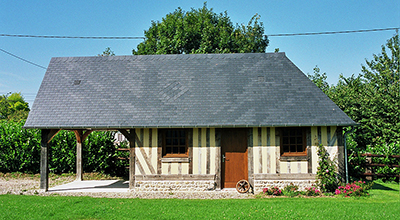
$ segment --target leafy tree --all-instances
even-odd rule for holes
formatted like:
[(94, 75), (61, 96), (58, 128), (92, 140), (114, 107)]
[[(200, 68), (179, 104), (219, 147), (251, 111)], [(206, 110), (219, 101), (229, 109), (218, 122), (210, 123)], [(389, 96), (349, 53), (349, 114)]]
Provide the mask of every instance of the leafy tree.
[(111, 47), (107, 47), (103, 52), (102, 54), (98, 54), (98, 56), (115, 56), (114, 50), (113, 52), (110, 48)]
[(341, 76), (337, 85), (331, 88), (330, 98), (347, 114), (355, 121), (361, 124), (356, 128), (354, 138), (360, 149), (366, 149), (367, 145), (375, 146), (392, 143), (400, 141), (400, 97), (399, 64), (399, 36), (397, 35), (387, 41), (386, 45), (383, 45), (381, 54), (374, 55), (371, 61), (366, 60), (366, 65), (362, 67), (362, 73), (358, 76), (353, 76), (346, 78)]
[(145, 40), (137, 46), (137, 50), (132, 51), (134, 55), (157, 54), (179, 54), (202, 53), (248, 53), (265, 52), (268, 43), (268, 39), (264, 34), (264, 28), (262, 22), (259, 22), (260, 16), (254, 15), (250, 20), (247, 25), (233, 25), (226, 12), (218, 14), (207, 8), (206, 2), (203, 7), (198, 9), (192, 9), (186, 12), (179, 8), (172, 13), (167, 14), (161, 21), (152, 21), (151, 26), (148, 30), (144, 32)]
[(400, 94), (399, 61), (400, 54), (399, 45), (399, 36), (397, 35), (387, 41), (386, 46), (382, 46), (382, 50), (381, 54), (373, 55), (373, 60), (369, 61), (366, 61), (366, 66), (362, 67), (364, 86), (363, 97), (359, 97), (364, 105), (364, 116), (360, 122), (363, 126), (364, 130), (368, 132), (361, 136), (366, 141), (371, 141), (371, 143), (377, 143), (377, 139), (382, 137), (387, 144), (396, 141), (400, 141)]
[(327, 81), (327, 77), (326, 73), (324, 73), (320, 74), (320, 68), (317, 67), (319, 66), (315, 66), (313, 69), (314, 73), (313, 75), (309, 74), (308, 73), (308, 77), (313, 83), (314, 81), (315, 85), (319, 87), (325, 94), (329, 95), (330, 86), (329, 85)]
[(26, 119), (28, 115), (29, 111), (29, 106), (22, 96), (21, 93), (7, 93), (7, 94), (0, 96), (0, 120), (7, 120), (18, 121), (22, 119)]

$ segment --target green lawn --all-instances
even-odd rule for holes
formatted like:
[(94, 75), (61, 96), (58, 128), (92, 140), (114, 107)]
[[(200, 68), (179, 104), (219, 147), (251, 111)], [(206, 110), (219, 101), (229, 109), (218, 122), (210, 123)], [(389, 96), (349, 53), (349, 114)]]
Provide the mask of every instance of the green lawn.
[(189, 200), (167, 199), (152, 200), (146, 199), (113, 199), (107, 198), (73, 197), (51, 196), (47, 197), (19, 195), (0, 195), (0, 219), (118, 219), (234, 219), (263, 219), (267, 218), (282, 219), (400, 219), (400, 197), (398, 184), (390, 184), (376, 183), (371, 191), (369, 197), (359, 198), (329, 198), (325, 197), (311, 198), (277, 198), (234, 200)]

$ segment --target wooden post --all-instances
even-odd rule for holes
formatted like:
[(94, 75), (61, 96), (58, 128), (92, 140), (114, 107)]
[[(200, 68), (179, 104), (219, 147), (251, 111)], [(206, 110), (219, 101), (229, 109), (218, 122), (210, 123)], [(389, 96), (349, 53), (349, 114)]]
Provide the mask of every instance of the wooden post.
[[(370, 166), (369, 166), (372, 162), (372, 157), (366, 157), (366, 162), (367, 164), (365, 173), (372, 174), (372, 170)], [(368, 180), (372, 180), (372, 176), (366, 176), (367, 181)]]
[(248, 169), (248, 182), (249, 182), (252, 189), (252, 191), (250, 192), (254, 193), (254, 183), (255, 185), (254, 176), (254, 165), (253, 161), (254, 157), (253, 152), (253, 128), (249, 128), (248, 130), (247, 137), (247, 145)]
[(89, 130), (84, 133), (83, 130), (74, 130), (77, 142), (76, 149), (76, 181), (82, 181), (83, 179), (83, 171), (82, 158), (82, 154), (83, 142), (92, 131), (90, 130)]
[(49, 182), (48, 177), (48, 171), (49, 173), (48, 164), (48, 142), (49, 142), (48, 138), (50, 131), (49, 129), (42, 129), (41, 138), (41, 150), (40, 169), (40, 189), (46, 191), (44, 192), (48, 191)]
[(50, 129), (42, 129), (41, 132), (41, 149), (40, 170), (40, 190), (42, 190), (46, 192), (48, 191), (49, 181), (48, 177), (49, 169), (48, 158), (49, 160), (49, 152), (48, 145), (51, 140), (60, 130)]
[(135, 154), (135, 145), (134, 147), (135, 142), (131, 142), (131, 141), (129, 142), (130, 146), (129, 153), (130, 151), (129, 170), (129, 189), (134, 189), (135, 185), (135, 159), (136, 161)]
[(216, 175), (215, 180), (216, 184), (216, 188), (217, 190), (221, 190), (222, 185), (221, 170), (221, 165), (222, 167), (221, 160), (221, 156), (222, 158), (221, 151), (221, 130), (219, 129), (215, 129), (215, 144), (217, 149), (216, 152), (216, 159), (215, 163)]
[(77, 153), (76, 160), (76, 181), (82, 181), (83, 177), (83, 174), (82, 169), (83, 171), (82, 162), (82, 142), (77, 142), (76, 149)]
[(136, 141), (141, 145), (140, 141), (139, 141), (135, 131), (134, 129), (129, 129), (129, 133), (127, 130), (120, 129), (119, 131), (128, 139), (129, 143), (129, 150), (130, 154), (129, 159), (129, 189), (134, 189), (135, 185), (135, 165), (136, 161), (135, 152), (135, 143)]

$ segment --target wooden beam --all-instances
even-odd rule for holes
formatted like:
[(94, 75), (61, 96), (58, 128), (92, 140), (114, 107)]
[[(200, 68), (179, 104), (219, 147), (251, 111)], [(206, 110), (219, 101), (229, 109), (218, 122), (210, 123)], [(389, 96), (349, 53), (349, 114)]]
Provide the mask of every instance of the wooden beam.
[(93, 130), (85, 130), (87, 131), (81, 130), (73, 130), (73, 131), (75, 134), (77, 143), (76, 148), (76, 181), (82, 181), (83, 177), (83, 170), (82, 153), (83, 143), (84, 141), (92, 131)]
[(153, 174), (149, 175), (136, 175), (136, 179), (139, 181), (176, 181), (195, 180), (199, 181), (204, 180), (214, 180), (215, 182), (216, 176), (213, 174), (164, 174), (156, 175)]
[(215, 164), (216, 174), (215, 178), (216, 184), (216, 188), (217, 190), (221, 190), (222, 183), (221, 172), (221, 134), (221, 129), (215, 129), (215, 144), (217, 149), (216, 150), (216, 159)]
[(48, 191), (49, 181), (48, 177), (49, 171), (48, 161), (49, 159), (49, 152), (48, 147), (49, 143), (54, 136), (61, 130), (57, 129), (42, 129), (41, 132), (41, 149), (40, 170), (40, 189), (44, 191)]
[[(248, 181), (250, 184), (253, 189), (254, 187), (254, 168), (253, 157), (254, 159), (253, 150), (253, 128), (249, 128), (248, 130), (247, 128), (247, 154), (248, 162)], [(254, 189), (252, 191), (254, 194)]]
[(254, 174), (254, 177), (258, 180), (314, 180), (316, 179), (316, 175), (315, 174), (307, 173), (299, 173), (281, 174), (267, 174), (263, 173), (265, 174)]
[(138, 138), (134, 129), (129, 129), (129, 132), (128, 130), (120, 129), (119, 131), (124, 135), (129, 142), (129, 149), (130, 153), (129, 158), (129, 189), (134, 189), (135, 185), (135, 165), (136, 161), (135, 152), (135, 142), (138, 143), (139, 146), (142, 146), (140, 140), (138, 140)]

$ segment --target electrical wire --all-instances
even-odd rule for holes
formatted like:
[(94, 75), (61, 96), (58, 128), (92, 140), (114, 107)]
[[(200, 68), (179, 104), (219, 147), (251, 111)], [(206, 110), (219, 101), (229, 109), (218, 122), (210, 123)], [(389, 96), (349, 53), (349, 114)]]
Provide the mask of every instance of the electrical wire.
[[(37, 38), (70, 39), (86, 39), (109, 40), (126, 40), (141, 39), (145, 39), (145, 37), (139, 36), (73, 36), (51, 35), (37, 35), (17, 34), (0, 34), (0, 37), (8, 37), (31, 38)], [(396, 30), (400, 29), (399, 27), (393, 27), (389, 28), (385, 28), (367, 29), (356, 30), (336, 31), (317, 32), (297, 33), (292, 33), (270, 34), (266, 34), (265, 36), (273, 37), (296, 36), (322, 35), (337, 34), (355, 33), (372, 32), (385, 31), (392, 30)]]
[[(0, 37), (8, 37), (31, 38), (39, 38), (62, 39), (84, 39), (107, 40), (126, 40), (141, 39), (145, 39), (145, 37), (131, 36), (124, 36), (120, 37), (110, 36), (111, 37), (103, 36), (69, 36), (47, 35), (37, 35), (15, 34), (0, 34)], [(393, 27), (391, 28), (386, 28), (366, 29), (358, 30), (336, 31), (317, 32), (299, 33), (279, 34), (275, 34), (263, 35), (270, 37), (277, 37), (298, 36), (324, 35), (337, 34), (359, 33), (370, 32), (376, 32), (381, 31), (396, 30), (396, 33), (398, 33), (399, 27)], [(44, 69), (48, 69), (45, 67), (27, 60), (23, 58), (6, 51), (0, 48), (0, 52), (1, 51), (9, 55), (28, 63)]]
[(145, 39), (145, 37), (129, 36), (124, 36), (120, 37), (116, 36), (67, 36), (47, 35), (36, 35), (16, 34), (0, 34), (0, 37), (10, 37), (29, 38), (44, 38), (63, 39), (88, 39), (107, 40), (128, 40), (141, 39)]
[(264, 36), (272, 37), (276, 37), (293, 36), (302, 36), (317, 35), (321, 35), (338, 34), (355, 33), (372, 32), (385, 31), (392, 30), (396, 30), (400, 29), (399, 27), (395, 28), (388, 28), (370, 29), (356, 30), (338, 31), (317, 32), (301, 33), (282, 34), (272, 34), (266, 35)]
[(45, 69), (48, 69), (45, 67), (40, 65), (33, 62), (27, 60), (23, 58), (11, 53), (0, 48), (0, 52), (1, 51), (7, 54), (23, 61), (38, 67)]

